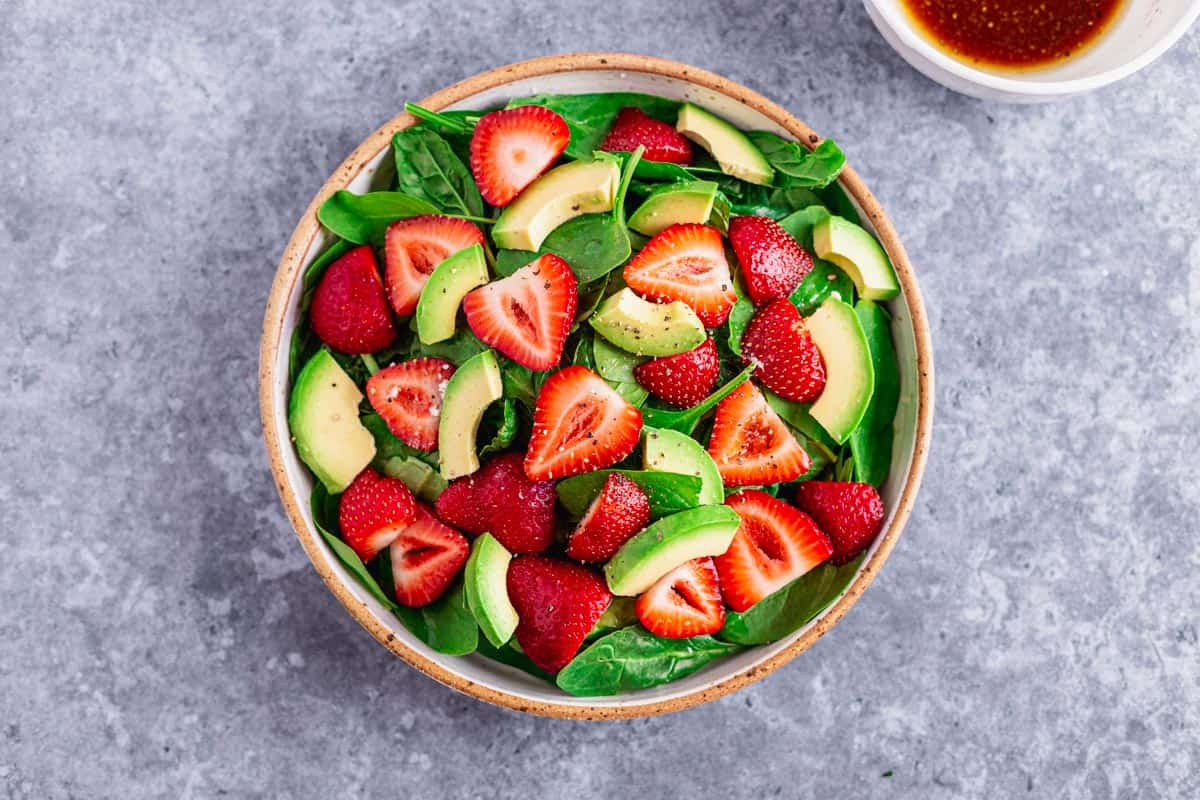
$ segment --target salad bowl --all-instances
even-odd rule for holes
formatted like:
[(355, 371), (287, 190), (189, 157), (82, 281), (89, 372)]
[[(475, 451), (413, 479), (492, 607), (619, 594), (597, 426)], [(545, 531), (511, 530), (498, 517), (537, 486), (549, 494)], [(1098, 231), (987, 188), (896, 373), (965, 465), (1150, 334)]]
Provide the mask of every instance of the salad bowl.
[[(392, 179), (389, 151), (393, 135), (417, 123), (417, 118), (403, 112), (369, 135), (336, 170), (309, 205), (284, 250), (267, 303), (260, 355), (260, 408), (269, 463), (286, 513), (312, 564), (336, 598), (374, 638), (413, 667), (449, 687), (482, 700), (519, 711), (562, 718), (607, 719), (647, 716), (683, 709), (721, 697), (771, 673), (798, 655), (834, 626), (865, 591), (890, 554), (913, 507), (926, 460), (933, 409), (933, 367), (929, 331), (914, 271), (886, 214), (853, 169), (847, 166), (837, 180), (861, 222), (872, 231), (893, 264), (899, 286), (897, 295), (886, 302), (899, 370), (899, 393), (890, 471), (880, 490), (886, 514), (882, 530), (860, 561), (851, 580), (835, 599), (807, 624), (776, 642), (744, 649), (679, 679), (655, 687), (597, 697), (575, 697), (520, 670), (476, 654), (457, 656), (438, 652), (410, 632), (395, 614), (359, 583), (320, 535), (309, 502), (315, 483), (292, 442), (289, 430), (290, 344), (301, 317), (305, 270), (328, 244), (329, 234), (318, 221), (317, 210), (339, 190), (361, 193), (386, 187)], [(619, 53), (582, 53), (535, 59), (495, 69), (443, 89), (419, 102), (428, 112), (486, 111), (530, 95), (635, 92), (698, 104), (745, 130), (768, 131), (813, 149), (822, 139), (789, 112), (746, 88), (708, 71), (661, 59)]]

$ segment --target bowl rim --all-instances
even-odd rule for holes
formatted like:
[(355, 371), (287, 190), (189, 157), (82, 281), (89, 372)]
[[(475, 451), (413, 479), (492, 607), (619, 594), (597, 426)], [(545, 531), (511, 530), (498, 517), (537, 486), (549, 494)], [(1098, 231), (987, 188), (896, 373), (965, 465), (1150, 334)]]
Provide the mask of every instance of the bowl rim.
[[(283, 455), (291, 437), (277, 428), (275, 415), (277, 374), (275, 366), (283, 338), (289, 301), (306, 255), (320, 230), (315, 211), (335, 191), (343, 188), (389, 143), (393, 134), (417, 122), (404, 111), (382, 125), (353, 150), (318, 191), (295, 228), (281, 257), (266, 305), (260, 349), (259, 400), (268, 461), (285, 512), (308, 557), (325, 584), (355, 620), (379, 642), (411, 666), (449, 688), (499, 706), (548, 717), (575, 719), (621, 719), (651, 716), (685, 709), (722, 697), (761, 679), (798, 655), (833, 627), (864, 592), (891, 552), (911, 512), (925, 466), (931, 436), (933, 405), (933, 361), (928, 322), (911, 263), (887, 215), (855, 171), (847, 164), (839, 180), (870, 221), (895, 266), (913, 326), (917, 369), (916, 424), (912, 461), (891, 522), (874, 551), (843, 595), (798, 639), (772, 657), (684, 695), (624, 705), (601, 706), (533, 700), (481, 685), (440, 665), (403, 643), (373, 616), (324, 561), (321, 539), (307, 524), (301, 510), (301, 501), (289, 489)], [(523, 79), (564, 72), (593, 71), (641, 72), (678, 79), (729, 97), (768, 117), (810, 148), (821, 141), (819, 136), (785, 109), (746, 87), (711, 72), (677, 62), (654, 57), (614, 52), (580, 52), (530, 59), (489, 70), (449, 86), (419, 101), (427, 108), (440, 109), (484, 91)]]
[(1123, 79), (1141, 70), (1159, 58), (1185, 34), (1200, 15), (1200, 0), (1193, 0), (1184, 13), (1153, 45), (1134, 58), (1092, 76), (1052, 81), (1027, 80), (978, 69), (948, 55), (919, 34), (905, 12), (898, 4), (882, 3), (877, 0), (863, 0), (864, 4), (875, 10), (902, 43), (928, 60), (936, 67), (974, 85), (997, 91), (1032, 97), (1050, 97), (1067, 96), (1095, 90)]

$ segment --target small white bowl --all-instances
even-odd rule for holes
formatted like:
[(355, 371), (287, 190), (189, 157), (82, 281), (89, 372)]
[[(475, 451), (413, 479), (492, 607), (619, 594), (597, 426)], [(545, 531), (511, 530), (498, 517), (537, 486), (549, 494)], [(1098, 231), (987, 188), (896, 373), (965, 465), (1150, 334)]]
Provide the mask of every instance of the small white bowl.
[(865, 9), (886, 41), (913, 67), (931, 79), (955, 91), (984, 99), (1018, 103), (1034, 103), (1066, 98), (1095, 90), (1131, 75), (1157, 59), (1183, 35), (1200, 14), (1200, 0), (1128, 0), (1110, 30), (1079, 56), (1046, 68), (1020, 72), (992, 71), (976, 68), (945, 53), (916, 29), (901, 0), (864, 0)]

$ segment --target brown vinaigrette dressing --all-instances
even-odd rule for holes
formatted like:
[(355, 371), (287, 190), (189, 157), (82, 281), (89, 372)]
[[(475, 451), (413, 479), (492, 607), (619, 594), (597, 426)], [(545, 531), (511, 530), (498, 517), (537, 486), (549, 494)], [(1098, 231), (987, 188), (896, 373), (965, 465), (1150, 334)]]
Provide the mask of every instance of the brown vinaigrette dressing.
[(1126, 0), (902, 0), (903, 7), (923, 35), (949, 54), (970, 64), (1004, 70), (1025, 70), (1048, 66), (1070, 58), (1085, 50), (1104, 34), (1123, 8)]

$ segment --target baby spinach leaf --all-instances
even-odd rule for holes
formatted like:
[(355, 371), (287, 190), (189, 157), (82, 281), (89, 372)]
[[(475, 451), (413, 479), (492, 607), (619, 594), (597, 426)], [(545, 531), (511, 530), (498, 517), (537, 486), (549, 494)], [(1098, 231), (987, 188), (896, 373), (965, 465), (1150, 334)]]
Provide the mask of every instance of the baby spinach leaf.
[(516, 409), (516, 401), (509, 397), (504, 397), (502, 403), (489, 405), (480, 424), (480, 434), (477, 441), (482, 443), (478, 449), (478, 456), (482, 456), (507, 450), (515, 440), (519, 429), (519, 421)]
[(603, 277), (629, 259), (632, 252), (629, 235), (624, 225), (614, 221), (609, 213), (598, 213), (579, 216), (565, 222), (549, 234), (539, 251), (499, 250), (496, 259), (496, 273), (505, 277), (545, 253), (552, 253), (564, 259), (572, 268), (579, 283), (587, 283)]
[(763, 393), (768, 404), (788, 424), (802, 433), (806, 437), (819, 443), (832, 453), (837, 447), (836, 443), (814, 418), (809, 413), (810, 404), (803, 404), (788, 400), (767, 389), (763, 389)]
[(851, 435), (849, 444), (853, 455), (856, 480), (879, 486), (886, 480), (890, 466), (894, 434), (893, 425), (899, 397), (899, 375), (897, 358), (890, 330), (890, 317), (882, 306), (868, 300), (860, 300), (854, 309), (863, 327), (875, 371), (875, 390), (862, 423)]
[(578, 288), (578, 296), (577, 311), (572, 328), (572, 332), (579, 328), (594, 312), (606, 295), (606, 289), (610, 278), (607, 274), (595, 280), (580, 284)]
[(423, 199), (398, 192), (374, 192), (358, 195), (345, 190), (339, 190), (321, 205), (317, 213), (319, 221), (335, 234), (348, 241), (357, 244), (382, 244), (388, 225), (397, 220), (425, 214), (438, 213), (438, 208)]
[(525, 654), (514, 647), (512, 641), (498, 649), (488, 641), (486, 637), (479, 637), (477, 651), (481, 655), (498, 662), (515, 668), (552, 683), (555, 679), (535, 665)]
[(618, 629), (626, 627), (637, 622), (636, 609), (636, 598), (630, 597), (614, 596), (603, 614), (586, 636), (586, 640), (591, 640)]
[(738, 387), (742, 383), (749, 378), (754, 369), (754, 364), (747, 366), (733, 378), (700, 403), (688, 409), (680, 410), (656, 408), (643, 408), (643, 425), (650, 427), (671, 429), (690, 435), (701, 418)]
[(723, 628), (715, 635), (722, 640), (743, 645), (767, 644), (785, 638), (811, 621), (840, 596), (853, 579), (864, 556), (860, 556), (846, 565), (837, 566), (827, 563), (820, 565), (773, 594), (761, 600), (745, 612), (728, 612)]
[(746, 135), (763, 154), (776, 172), (787, 177), (786, 185), (818, 189), (827, 186), (837, 179), (845, 165), (845, 156), (835, 142), (827, 139), (811, 151), (797, 143), (766, 131), (749, 131)]
[(385, 421), (378, 413), (369, 413), (361, 416), (360, 421), (375, 438), (376, 454), (372, 462), (377, 470), (382, 470), (385, 463), (391, 458), (414, 458), (428, 463), (433, 467), (438, 467), (438, 458), (436, 453), (428, 453), (411, 447), (392, 434)]
[(436, 112), (410, 102), (405, 102), (405, 110), (411, 115), (428, 124), (440, 127), (449, 133), (462, 136), (470, 136), (482, 114), (477, 111), (446, 111)]
[(789, 296), (789, 300), (795, 305), (803, 316), (811, 315), (829, 296), (836, 295), (845, 302), (853, 302), (854, 290), (854, 283), (841, 268), (831, 263), (814, 257), (814, 265), (812, 270)]
[(740, 343), (745, 330), (754, 314), (755, 310), (753, 304), (746, 295), (739, 270), (734, 279), (734, 287), (737, 299), (727, 319), (728, 331), (728, 344), (731, 351), (738, 356), (742, 355)]
[(834, 182), (820, 191), (823, 203), (834, 215), (841, 216), (857, 225), (861, 225), (861, 219), (853, 202), (842, 187), (840, 183)]
[(439, 358), (452, 362), (457, 366), (486, 349), (486, 345), (474, 336), (472, 332), (464, 327), (459, 329), (451, 338), (434, 344), (423, 344), (417, 336), (413, 338), (408, 354), (408, 358), (429, 357)]
[(572, 517), (582, 517), (590, 504), (600, 492), (609, 474), (620, 473), (639, 485), (647, 495), (653, 518), (663, 516), (698, 507), (702, 481), (695, 476), (676, 473), (644, 470), (608, 469), (579, 475), (562, 480), (555, 486), (559, 501)]
[(813, 250), (812, 230), (818, 222), (832, 215), (823, 205), (813, 204), (791, 214), (779, 221), (780, 226), (784, 228), (787, 232), (809, 251)]
[(813, 205), (822, 205), (822, 199), (814, 190), (797, 186), (786, 186), (773, 189), (768, 197), (768, 201), (771, 206), (794, 212)]
[(676, 120), (680, 103), (666, 98), (636, 93), (613, 92), (588, 94), (566, 95), (544, 94), (511, 100), (508, 104), (508, 108), (526, 105), (540, 105), (551, 109), (563, 117), (570, 131), (570, 141), (565, 153), (570, 157), (577, 159), (591, 158), (592, 152), (598, 150), (620, 110), (626, 107), (637, 107), (650, 116), (673, 124)]
[(384, 607), (394, 611), (398, 608), (397, 604), (386, 594), (352, 548), (344, 542), (334, 533), (337, 529), (338, 498), (329, 494), (322, 483), (316, 481), (310, 500), (314, 523), (321, 536), (347, 571)]
[(596, 371), (604, 378), (612, 382), (637, 382), (633, 369), (648, 359), (629, 353), (617, 347), (601, 337), (595, 337), (593, 345)]
[(634, 171), (634, 177), (643, 181), (670, 182), (681, 182), (695, 180), (696, 176), (686, 168), (674, 163), (650, 161), (643, 159), (636, 164)]
[(533, 371), (526, 367), (508, 359), (501, 358), (501, 375), (504, 395), (516, 400), (532, 410), (535, 403), (537, 392), (535, 385)]
[(396, 133), (393, 142), (399, 189), (411, 196), (429, 201), (447, 213), (481, 217), (484, 212), (483, 200), (470, 172), (443, 137), (427, 126), (417, 126)]
[(576, 365), (583, 366), (590, 370), (594, 370), (595, 366), (593, 355), (593, 340), (590, 330), (584, 329), (579, 335), (574, 347), (570, 361), (571, 365)]
[(556, 684), (564, 691), (575, 696), (601, 696), (647, 688), (685, 677), (717, 658), (739, 651), (740, 645), (721, 641), (709, 636), (700, 636), (687, 639), (660, 639), (636, 624), (603, 636), (574, 658), (556, 677)]
[[(479, 641), (478, 626), (467, 605), (463, 581), (461, 575), (438, 600), (419, 608), (409, 608), (393, 602), (393, 610), (408, 630), (437, 652), (449, 655), (465, 655), (475, 651)], [(386, 547), (372, 563), (374, 573), (384, 586), (393, 586), (390, 550)]]

